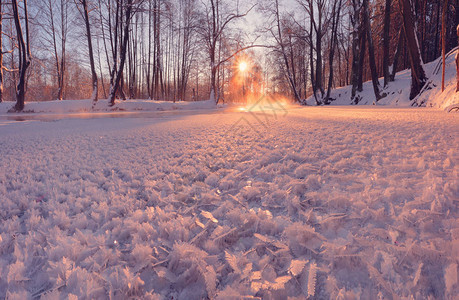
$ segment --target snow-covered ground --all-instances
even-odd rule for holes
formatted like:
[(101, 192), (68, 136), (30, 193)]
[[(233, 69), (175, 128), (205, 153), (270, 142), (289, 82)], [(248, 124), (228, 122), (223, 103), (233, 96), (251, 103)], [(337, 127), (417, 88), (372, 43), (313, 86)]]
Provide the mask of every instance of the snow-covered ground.
[(459, 120), (456, 114), (430, 109), (399, 109), (375, 107), (305, 107), (273, 112), (215, 112), (211, 114), (167, 115), (151, 118), (131, 118), (71, 119), (21, 122), (0, 120), (0, 298), (94, 299), (139, 297), (143, 299), (253, 299), (303, 299), (307, 297), (348, 299), (411, 298), (454, 299), (459, 293), (458, 273), (459, 251)]

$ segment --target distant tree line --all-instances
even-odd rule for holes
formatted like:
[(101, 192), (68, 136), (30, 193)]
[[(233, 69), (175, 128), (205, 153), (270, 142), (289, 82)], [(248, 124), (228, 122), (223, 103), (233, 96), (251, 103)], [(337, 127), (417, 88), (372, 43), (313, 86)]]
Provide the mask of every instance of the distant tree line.
[(140, 98), (162, 100), (195, 100), (212, 97), (217, 101), (222, 98), (222, 85), (232, 59), (236, 54), (251, 47), (244, 44), (232, 25), (253, 9), (253, 5), (241, 5), (229, 1), (215, 0), (200, 1), (196, 0), (37, 0), (32, 2), (13, 0), (0, 4), (2, 32), (1, 45), (0, 100), (17, 100), (16, 110), (22, 110), (24, 106), (25, 92), (28, 91), (28, 98), (36, 100), (86, 98), (90, 97), (95, 101), (101, 97), (106, 98), (113, 104), (115, 99)]
[[(235, 73), (234, 61), (251, 48), (260, 47), (262, 52), (249, 52), (257, 71), (263, 73), (251, 77), (266, 81), (263, 85), (267, 91), (285, 94), (300, 102), (312, 95), (318, 105), (331, 103), (330, 91), (337, 86), (352, 85), (352, 102), (359, 103), (363, 82), (371, 79), (376, 101), (384, 97), (384, 86), (394, 80), (395, 72), (411, 67), (412, 83), (410, 98), (415, 98), (428, 80), (422, 65), (439, 57), (443, 50), (447, 52), (457, 46), (456, 27), (459, 23), (459, 0), (296, 0), (296, 4), (281, 0), (245, 1), (215, 0), (33, 0), (9, 0), (0, 2), (0, 100), (16, 101), (15, 111), (23, 110), (26, 97), (31, 100), (72, 99), (91, 98), (94, 102), (101, 98), (109, 99), (112, 105), (116, 99), (194, 100), (205, 99), (223, 100), (231, 94), (229, 85)], [(257, 13), (263, 21), (257, 31), (258, 39), (244, 35), (247, 28), (240, 24), (249, 13)], [(378, 81), (378, 77), (384, 77), (383, 87)], [(259, 57), (264, 57), (262, 68)]]

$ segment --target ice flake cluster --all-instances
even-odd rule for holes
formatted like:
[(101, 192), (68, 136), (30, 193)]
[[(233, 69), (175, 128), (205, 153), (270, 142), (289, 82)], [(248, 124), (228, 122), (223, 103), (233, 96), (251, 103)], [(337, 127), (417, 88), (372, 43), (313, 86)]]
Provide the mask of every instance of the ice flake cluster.
[(305, 108), (290, 110), (287, 116), (267, 124), (241, 122), (237, 130), (233, 126), (241, 117), (250, 118), (248, 113), (223, 113), (143, 119), (103, 119), (8, 123), (0, 127), (0, 298), (17, 299), (35, 298), (52, 299), (125, 299), (129, 297), (148, 299), (303, 299), (308, 297), (345, 299), (410, 298), (451, 298), (458, 294), (459, 230), (459, 122), (456, 115), (430, 110), (404, 109)]

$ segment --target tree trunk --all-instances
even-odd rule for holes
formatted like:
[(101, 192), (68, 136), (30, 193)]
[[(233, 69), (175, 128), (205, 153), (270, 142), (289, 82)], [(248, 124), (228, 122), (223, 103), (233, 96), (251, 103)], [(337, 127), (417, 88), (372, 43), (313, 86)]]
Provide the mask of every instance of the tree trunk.
[(211, 0), (212, 20), (212, 26), (211, 30), (209, 34), (209, 39), (210, 46), (209, 44), (211, 71), (211, 80), (210, 85), (211, 83), (210, 99), (218, 103), (219, 99), (217, 89), (218, 89), (216, 81), (217, 71), (217, 66), (215, 61), (216, 51), (217, 40), (218, 36), (217, 31), (217, 24), (219, 21), (218, 6), (218, 2)]
[(353, 10), (353, 15), (351, 21), (353, 26), (352, 39), (352, 56), (353, 54), (352, 65), (351, 77), (352, 87), (351, 98), (353, 103), (356, 104), (356, 95), (358, 88), (358, 77), (359, 79), (358, 73), (360, 68), (359, 66), (360, 58), (359, 60), (360, 46), (359, 34), (360, 20), (360, 5), (359, 0), (352, 0)]
[(149, 6), (148, 13), (148, 44), (147, 65), (146, 79), (147, 85), (147, 92), (149, 100), (153, 100), (153, 97), (151, 89), (151, 80), (150, 82), (151, 74), (151, 37), (152, 31), (151, 33), (152, 19), (152, 1), (147, 2)]
[(27, 69), (30, 64), (30, 52), (28, 32), (28, 23), (27, 4), (27, 0), (24, 0), (24, 15), (26, 31), (27, 47), (24, 39), (20, 19), (18, 8), (17, 0), (12, 0), (13, 17), (14, 19), (16, 30), (19, 49), (20, 54), (19, 57), (19, 81), (17, 87), (17, 91), (16, 96), (17, 100), (14, 109), (16, 111), (21, 111), (24, 109), (25, 97), (25, 78)]
[(211, 66), (211, 80), (210, 85), (211, 83), (210, 100), (211, 100), (217, 103), (218, 103), (217, 82), (216, 84), (217, 72), (217, 67), (215, 61), (215, 52), (213, 56), (211, 53), (211, 60), (210, 58)]
[(117, 64), (118, 58), (118, 42), (119, 22), (121, 18), (120, 15), (121, 5), (121, 1), (116, 1), (116, 5), (114, 21), (116, 23), (112, 26), (112, 9), (110, 6), (111, 1), (108, 1), (109, 6), (108, 7), (108, 13), (109, 11), (108, 19), (108, 23), (109, 29), (108, 27), (109, 34), (110, 44), (112, 55), (113, 64), (111, 69), (110, 76), (110, 86), (109, 99), (111, 96), (112, 88), (114, 85), (116, 74), (118, 68)]
[(425, 84), (427, 80), (422, 64), (422, 61), (417, 40), (415, 31), (415, 27), (413, 18), (413, 14), (411, 10), (411, 0), (399, 0), (400, 5), (402, 9), (402, 13), (403, 23), (408, 51), (411, 67), (411, 75), (412, 79), (411, 84), (411, 89), (409, 99), (411, 100), (417, 96)]
[[(99, 13), (100, 27), (102, 35), (102, 40), (103, 42), (106, 59), (107, 64), (109, 73), (111, 76), (111, 66), (109, 56), (106, 39), (105, 34), (104, 26), (103, 21), (104, 18), (103, 18), (101, 6), (102, 6), (101, 1), (102, 0), (98, 0), (99, 9)], [(99, 57), (99, 68), (101, 68), (100, 59), (100, 54)], [(104, 88), (104, 96), (105, 94), (105, 86), (106, 85), (102, 84)], [(102, 72), (100, 72), (101, 74), (101, 78), (103, 78), (102, 76)], [(97, 39), (98, 43), (99, 46), (99, 39)], [(111, 31), (110, 33), (110, 38), (111, 36)], [(98, 53), (100, 52), (98, 49)], [(111, 24), (110, 21), (109, 24)], [(110, 28), (109, 28), (110, 30), (112, 29)]]
[(283, 42), (281, 27), (279, 12), (279, 9), (278, 0), (276, 0), (276, 11), (277, 31), (279, 43), (280, 43), (281, 51), (285, 65), (287, 74), (287, 78), (291, 88), (296, 102), (300, 102), (300, 97), (299, 97), (295, 83), (293, 79), (289, 62), (285, 49)]
[(309, 34), (310, 48), (309, 46), (310, 53), (309, 51), (310, 64), (311, 76), (310, 76), (313, 93), (316, 103), (316, 105), (320, 105), (321, 103), (317, 96), (317, 90), (315, 80), (315, 74), (313, 50), (313, 36), (312, 32), (313, 24), (313, 18), (310, 18), (310, 30)]
[(360, 33), (360, 47), (358, 55), (359, 55), (358, 74), (358, 83), (357, 90), (360, 92), (364, 91), (363, 90), (363, 82), (364, 80), (363, 75), (365, 59), (366, 42), (367, 38), (367, 33), (365, 28), (366, 24), (365, 26), (364, 12), (361, 12), (364, 14), (361, 16)]
[(127, 44), (129, 36), (129, 27), (131, 15), (132, 8), (132, 4), (133, 0), (127, 0), (127, 6), (125, 16), (125, 22), (124, 27), (123, 38), (120, 51), (120, 64), (117, 70), (113, 69), (116, 73), (116, 77), (114, 78), (113, 85), (111, 86), (109, 98), (109, 105), (112, 106), (115, 104), (115, 98), (117, 93), (120, 88), (120, 84), (122, 77), (125, 61), (126, 60)]
[(3, 81), (3, 49), (2, 40), (3, 36), (2, 31), (3, 30), (2, 26), (3, 18), (3, 14), (2, 5), (3, 1), (0, 1), (0, 103), (4, 102), (3, 101), (3, 92), (4, 88)]
[(65, 81), (66, 59), (66, 48), (67, 28), (67, 24), (68, 26), (67, 19), (68, 14), (67, 11), (68, 5), (65, 0), (61, 0), (61, 6), (60, 4), (61, 14), (61, 54), (60, 71), (59, 84), (58, 99), (62, 101), (64, 97)]
[(448, 0), (444, 0), (443, 4), (442, 15), (442, 27), (441, 31), (442, 39), (442, 79), (441, 84), (442, 92), (444, 91), (445, 87), (445, 63), (446, 43), (446, 11), (448, 3)]
[(390, 81), (389, 62), (390, 33), (391, 5), (391, 0), (386, 0), (385, 3), (384, 27), (383, 32), (383, 67), (384, 83), (384, 87), (386, 87)]
[[(98, 59), (98, 63), (99, 71), (101, 82), (103, 94), (105, 99), (107, 98), (106, 91), (103, 74), (102, 69), (101, 57), (100, 52), (100, 48), (99, 39), (97, 39), (97, 47)], [(105, 40), (104, 43), (105, 45)]]
[[(118, 92), (120, 99), (124, 101), (126, 100), (126, 96), (124, 88), (125, 84), (125, 75), (124, 77), (125, 72), (124, 68), (125, 62), (124, 60), (123, 64), (123, 68), (121, 71), (120, 79), (120, 83), (118, 88)], [(127, 53), (127, 46), (125, 52), (125, 59), (126, 61)], [(124, 50), (120, 49), (120, 55), (123, 55), (122, 52)], [(119, 43), (122, 44), (122, 41)]]
[(377, 101), (378, 101), (382, 98), (380, 94), (378, 76), (376, 68), (375, 57), (372, 36), (371, 31), (371, 27), (368, 0), (364, 0), (363, 2), (364, 8), (364, 18), (365, 28), (367, 35), (368, 43), (369, 61), (371, 73), (373, 88), (376, 100)]
[[(457, 85), (456, 92), (459, 92), (459, 53), (457, 53), (455, 58), (456, 64), (457, 80)], [(457, 30), (458, 42), (459, 40), (459, 23), (457, 26)]]
[(323, 79), (323, 72), (322, 51), (322, 12), (320, 8), (318, 10), (319, 21), (318, 19), (319, 23), (316, 33), (316, 88), (321, 92), (321, 96), (322, 98), (324, 94)]
[(95, 67), (93, 51), (91, 34), (90, 29), (90, 25), (88, 11), (87, 4), (86, 0), (82, 0), (84, 18), (85, 20), (86, 31), (86, 35), (88, 40), (88, 48), (92, 78), (92, 90), (93, 88), (92, 96), (92, 100), (94, 103), (97, 102), (98, 98), (98, 82), (97, 75)]
[(153, 20), (154, 40), (153, 69), (152, 80), (153, 98), (157, 101), (160, 97), (164, 97), (164, 88), (162, 80), (161, 52), (160, 37), (161, 28), (160, 25), (161, 8), (161, 4), (158, 0), (154, 0), (154, 4), (153, 11), (154, 9)]
[(333, 69), (334, 71), (333, 64), (335, 49), (337, 45), (337, 30), (339, 22), (341, 8), (342, 0), (340, 0), (338, 6), (337, 8), (336, 6), (336, 2), (334, 3), (332, 15), (332, 21), (331, 40), (330, 42), (331, 44), (329, 52), (329, 75), (328, 82), (327, 91), (326, 95), (324, 99), (324, 104), (328, 105), (329, 103), (330, 105), (330, 95), (334, 76)]
[(151, 87), (152, 91), (152, 99), (157, 101), (158, 97), (158, 74), (159, 74), (157, 70), (157, 57), (158, 53), (157, 50), (158, 46), (157, 35), (158, 30), (157, 21), (157, 12), (158, 10), (157, 5), (157, 1), (153, 0), (154, 5), (153, 8), (153, 33), (154, 39), (153, 37), (154, 42), (153, 57), (152, 81)]
[(56, 67), (56, 73), (58, 88), (57, 94), (57, 98), (58, 100), (62, 100), (63, 98), (62, 94), (63, 90), (62, 83), (61, 65), (60, 62), (57, 48), (56, 33), (56, 28), (54, 24), (54, 13), (53, 2), (50, 0), (48, 0), (49, 18), (50, 16), (51, 28), (50, 28), (52, 35), (52, 40), (53, 44), (54, 56)]
[(416, 17), (417, 17), (419, 21), (419, 25), (417, 28), (419, 40), (419, 44), (421, 56), (424, 62), (426, 60), (425, 49), (425, 36), (426, 28), (425, 30), (426, 24), (426, 8), (427, 0), (416, 0), (418, 1), (417, 6), (415, 11), (416, 13)]
[[(439, 44), (439, 30), (435, 30), (436, 33), (435, 34), (434, 50), (434, 58), (436, 59), (438, 55), (438, 47), (437, 47)], [(439, 28), (440, 18), (440, 8), (441, 6), (440, 1), (437, 1), (436, 21), (435, 27), (436, 29)]]
[(404, 32), (403, 25), (400, 29), (396, 52), (395, 51), (394, 57), (393, 64), (392, 62), (391, 70), (390, 81), (394, 81), (397, 69), (399, 57), (400, 57), (400, 53), (402, 52), (402, 45), (404, 41)]

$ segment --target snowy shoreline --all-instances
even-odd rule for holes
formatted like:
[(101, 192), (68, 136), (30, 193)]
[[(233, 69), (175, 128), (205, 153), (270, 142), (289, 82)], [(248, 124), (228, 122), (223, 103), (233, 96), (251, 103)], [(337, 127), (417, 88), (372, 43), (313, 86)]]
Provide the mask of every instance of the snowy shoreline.
[[(434, 61), (424, 65), (428, 79), (426, 90), (413, 100), (409, 100), (410, 85), (411, 83), (410, 70), (404, 70), (396, 74), (395, 81), (391, 83), (380, 91), (387, 96), (375, 103), (371, 80), (363, 83), (363, 92), (357, 93), (358, 107), (373, 106), (381, 106), (389, 108), (406, 108), (416, 106), (435, 108), (448, 111), (455, 107), (459, 107), (459, 95), (456, 91), (456, 72), (454, 50), (446, 58), (446, 90), (441, 92), (441, 75), (440, 71), (441, 62), (440, 58)], [(135, 100), (118, 100), (114, 106), (110, 107), (106, 98), (98, 101), (94, 109), (92, 100), (58, 100), (42, 102), (26, 102), (25, 109), (19, 114), (48, 113), (64, 114), (75, 113), (87, 113), (142, 112), (154, 112), (184, 110), (206, 110), (239, 105), (237, 104), (222, 104), (216, 105), (213, 100), (197, 101), (181, 101), (174, 103), (170, 101)], [(351, 86), (334, 88), (331, 92), (332, 101), (330, 106), (356, 106), (351, 100)], [(14, 106), (14, 102), (2, 102), (0, 106), (0, 115), (13, 115), (7, 112)], [(310, 106), (315, 106), (314, 96), (310, 96), (305, 102)], [(382, 77), (379, 82), (382, 84)]]
[[(24, 111), (18, 114), (49, 113), (63, 114), (74, 113), (97, 113), (110, 112), (108, 113), (121, 112), (155, 111), (159, 112), (163, 111), (186, 110), (213, 109), (218, 107), (212, 100), (189, 102), (182, 101), (174, 103), (167, 101), (135, 100), (117, 101), (113, 107), (109, 106), (107, 99), (99, 100), (93, 109), (93, 101), (86, 99), (88, 100), (64, 100), (60, 101), (56, 100), (43, 102), (26, 102)], [(7, 112), (14, 106), (14, 102), (4, 102), (0, 104), (0, 115), (11, 114)]]

